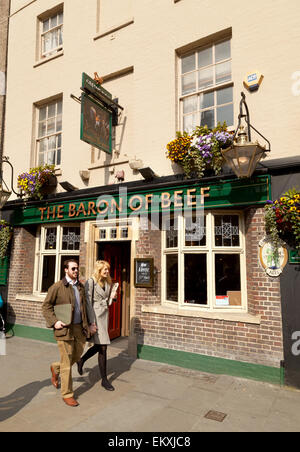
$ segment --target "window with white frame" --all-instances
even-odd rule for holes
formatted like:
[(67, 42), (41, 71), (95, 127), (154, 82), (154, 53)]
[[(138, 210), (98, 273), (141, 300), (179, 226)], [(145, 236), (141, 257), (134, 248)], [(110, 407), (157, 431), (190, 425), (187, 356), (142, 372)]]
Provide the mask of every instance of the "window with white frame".
[(36, 147), (37, 163), (38, 165), (49, 164), (60, 165), (61, 161), (62, 133), (62, 98), (37, 107), (37, 134)]
[(79, 260), (80, 240), (80, 225), (68, 224), (62, 225), (53, 225), (41, 226), (37, 237), (35, 269), (35, 292), (46, 293), (51, 285), (64, 277), (64, 268), (63, 264), (65, 260), (72, 258)]
[(48, 57), (55, 54), (60, 51), (63, 47), (63, 11), (61, 6), (59, 10), (51, 13), (48, 16), (40, 18), (41, 42), (40, 46), (41, 50), (41, 58)]
[(194, 213), (189, 217), (178, 216), (172, 219), (169, 224), (164, 226), (163, 237), (163, 266), (164, 270), (163, 285), (165, 302), (175, 304), (183, 308), (194, 307), (203, 308), (211, 310), (224, 308), (229, 309), (246, 309), (246, 287), (243, 218), (242, 214), (238, 212), (207, 212), (204, 216), (197, 218)]
[(210, 128), (216, 127), (219, 121), (222, 125), (226, 121), (228, 127), (233, 126), (233, 90), (231, 64), (231, 39), (227, 39), (196, 50), (191, 53), (181, 56), (180, 61), (180, 106), (181, 130), (190, 132), (198, 125), (202, 126), (206, 125)]

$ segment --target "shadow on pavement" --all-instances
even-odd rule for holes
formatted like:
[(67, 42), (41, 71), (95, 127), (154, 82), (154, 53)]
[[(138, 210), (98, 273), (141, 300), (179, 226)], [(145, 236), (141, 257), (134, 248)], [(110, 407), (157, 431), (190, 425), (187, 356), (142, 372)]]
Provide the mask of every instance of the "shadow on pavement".
[[(107, 371), (108, 379), (111, 384), (121, 375), (129, 371), (131, 367), (135, 360), (127, 357), (122, 350), (116, 357), (108, 359)], [(84, 368), (85, 374), (83, 377), (77, 378), (76, 377), (73, 379), (84, 384), (75, 390), (75, 397), (78, 397), (88, 391), (96, 384), (100, 382), (100, 374), (98, 365), (92, 368)]]
[(25, 385), (19, 388), (9, 395), (0, 399), (0, 422), (8, 419), (13, 416), (26, 406), (38, 393), (41, 389), (49, 385), (49, 379), (42, 381), (36, 381)]

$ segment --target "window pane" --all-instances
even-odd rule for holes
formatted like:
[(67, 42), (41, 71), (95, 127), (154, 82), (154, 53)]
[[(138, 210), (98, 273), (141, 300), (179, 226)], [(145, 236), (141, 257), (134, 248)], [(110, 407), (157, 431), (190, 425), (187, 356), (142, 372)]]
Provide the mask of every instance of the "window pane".
[(45, 32), (49, 30), (49, 24), (50, 22), (48, 18), (47, 20), (43, 21), (43, 32)]
[(218, 62), (231, 57), (231, 41), (229, 40), (218, 44), (216, 44), (215, 49), (215, 61)]
[(206, 230), (205, 223), (206, 219), (204, 215), (197, 218), (194, 211), (192, 217), (186, 218), (185, 231), (185, 246), (206, 246)]
[(46, 111), (47, 107), (42, 107), (44, 108), (40, 108), (39, 111), (39, 121), (42, 121), (46, 119)]
[(182, 58), (182, 74), (195, 70), (195, 54), (193, 54)]
[(56, 26), (57, 24), (57, 15), (56, 15), (50, 18), (50, 28), (52, 28)]
[(57, 228), (47, 228), (46, 230), (45, 249), (47, 250), (56, 249), (57, 235)]
[(60, 47), (63, 43), (63, 31), (62, 27), (57, 30), (58, 38), (58, 44)]
[(208, 67), (210, 68), (203, 69), (199, 71), (199, 88), (201, 89), (211, 86), (213, 83), (213, 69), (212, 67)]
[(185, 303), (200, 304), (207, 304), (207, 279), (206, 254), (184, 254), (184, 278), (185, 282), (184, 301)]
[(215, 215), (215, 246), (240, 246), (239, 235), (239, 219), (238, 215)]
[(56, 165), (60, 165), (61, 161), (61, 149), (57, 149), (57, 154)]
[(62, 245), (62, 249), (65, 250), (79, 250), (80, 244), (80, 227), (63, 227)]
[(47, 164), (52, 165), (56, 164), (55, 163), (55, 153), (56, 155), (55, 151), (50, 151), (49, 153), (48, 151), (47, 158)]
[(224, 83), (224, 82), (232, 80), (231, 79), (231, 62), (230, 61), (216, 65), (216, 84)]
[(232, 104), (230, 105), (229, 105), (217, 108), (217, 122), (220, 122), (222, 125), (225, 120), (228, 127), (233, 125), (233, 104)]
[(191, 93), (196, 91), (196, 73), (190, 73), (192, 74), (188, 74), (182, 77), (182, 93), (183, 95)]
[(187, 115), (183, 117), (183, 129), (185, 132), (192, 133), (192, 132), (195, 128), (197, 126), (198, 118), (198, 114), (193, 114), (191, 115)]
[(166, 286), (167, 290), (166, 294), (167, 300), (174, 301), (178, 302), (178, 256), (176, 255), (167, 255), (166, 258)]
[(58, 101), (57, 104), (57, 115), (61, 115), (62, 113), (62, 101)]
[(201, 67), (207, 66), (211, 64), (212, 64), (212, 47), (205, 49), (198, 52), (198, 66)]
[(47, 292), (49, 288), (55, 281), (55, 273), (56, 257), (54, 256), (43, 256), (42, 280), (42, 284), (41, 291), (43, 292)]
[(214, 127), (215, 123), (215, 115), (214, 110), (208, 110), (201, 113), (201, 126), (207, 125), (207, 127), (212, 128)]
[(46, 135), (46, 121), (42, 121), (44, 122), (40, 122), (39, 125), (38, 133), (38, 137), (42, 137)]
[(58, 25), (61, 25), (63, 22), (63, 13), (59, 13), (58, 18)]
[(47, 122), (47, 133), (48, 135), (55, 132), (55, 119), (53, 118), (54, 119), (49, 119)]
[(57, 148), (61, 148), (61, 140), (62, 142), (61, 138), (61, 134), (58, 134), (57, 137)]
[(38, 160), (38, 164), (39, 166), (44, 165), (45, 161), (44, 159), (45, 155), (46, 154), (40, 153), (39, 152)]
[(48, 105), (48, 118), (51, 118), (55, 117), (56, 111), (56, 103)]
[(63, 116), (59, 115), (56, 120), (56, 130), (57, 132), (62, 130), (62, 117)]
[(220, 105), (234, 101), (233, 100), (233, 89), (232, 87), (228, 87), (228, 88), (221, 89), (217, 91), (217, 105)]
[(173, 218), (171, 218), (169, 224), (167, 224), (165, 225), (166, 235), (166, 248), (170, 248), (177, 247), (178, 245), (178, 231), (177, 220)]
[(214, 106), (214, 92), (210, 92), (212, 93), (206, 93), (201, 95), (200, 104), (200, 108), (203, 109), (208, 108)]
[(240, 256), (236, 254), (231, 255), (227, 254), (215, 254), (215, 273), (216, 277), (215, 281), (216, 297), (216, 306), (223, 306), (234, 305), (241, 306), (241, 291), (240, 268)]
[(197, 111), (197, 96), (192, 96), (183, 100), (183, 112), (184, 114), (189, 113), (196, 111)]

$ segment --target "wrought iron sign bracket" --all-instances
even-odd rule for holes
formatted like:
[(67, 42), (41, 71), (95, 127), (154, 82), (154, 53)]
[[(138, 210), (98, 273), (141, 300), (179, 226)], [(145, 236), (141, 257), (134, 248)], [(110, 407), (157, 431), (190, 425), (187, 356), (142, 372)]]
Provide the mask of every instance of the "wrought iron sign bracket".
[(86, 87), (81, 87), (81, 90), (93, 98), (97, 101), (101, 103), (104, 107), (111, 111), (112, 115), (112, 124), (113, 126), (117, 126), (118, 124), (119, 110), (124, 110), (124, 108), (118, 104), (118, 98), (112, 99), (111, 99), (103, 93), (97, 92), (97, 94), (91, 91), (85, 86)]

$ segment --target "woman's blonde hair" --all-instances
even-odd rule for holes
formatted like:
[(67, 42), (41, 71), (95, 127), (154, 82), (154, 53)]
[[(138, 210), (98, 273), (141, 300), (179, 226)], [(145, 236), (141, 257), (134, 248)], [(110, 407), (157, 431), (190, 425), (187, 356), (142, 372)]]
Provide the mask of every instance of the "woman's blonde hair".
[[(105, 279), (100, 276), (101, 271), (102, 271), (105, 266), (110, 270), (110, 265), (107, 261), (101, 260), (97, 260), (94, 267), (94, 271), (92, 275), (96, 283), (101, 284), (101, 283), (104, 284), (105, 283)], [(111, 285), (111, 278), (109, 274), (108, 275), (106, 279), (107, 283)]]

